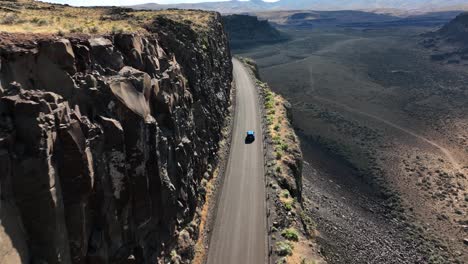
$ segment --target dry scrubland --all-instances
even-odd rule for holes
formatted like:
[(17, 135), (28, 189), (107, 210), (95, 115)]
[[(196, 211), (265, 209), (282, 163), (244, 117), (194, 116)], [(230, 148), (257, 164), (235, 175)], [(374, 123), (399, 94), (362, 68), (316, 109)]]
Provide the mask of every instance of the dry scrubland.
[(132, 11), (131, 9), (119, 8), (79, 8), (63, 5), (51, 4), (33, 1), (20, 0), (18, 1), (0, 1), (0, 31), (19, 33), (40, 33), (53, 34), (84, 33), (88, 34), (121, 33), (125, 32), (134, 33), (146, 33), (145, 25), (153, 21), (156, 16), (163, 16), (182, 23), (191, 25), (194, 30), (201, 30), (206, 27), (207, 23), (211, 20), (210, 13), (186, 10), (150, 11)]
[[(466, 65), (444, 65), (430, 61), (430, 52), (419, 46), (421, 34), (429, 28), (394, 28), (374, 30), (328, 29), (287, 31), (294, 36), (291, 42), (245, 51), (241, 55), (252, 57), (258, 62), (262, 78), (292, 103), (296, 129), (300, 131), (306, 165), (304, 194), (314, 214), (320, 216), (319, 230), (324, 232), (322, 244), (341, 255), (329, 253), (328, 259), (338, 263), (386, 262), (393, 258), (405, 263), (417, 260), (433, 263), (466, 263), (468, 256), (466, 252), (468, 191), (468, 89), (468, 69)], [(357, 226), (361, 218), (366, 220)], [(346, 245), (342, 241), (356, 245)]]
[(281, 96), (271, 91), (270, 87), (259, 79), (257, 66), (251, 59), (241, 58), (242, 62), (250, 69), (252, 74), (256, 79), (256, 85), (262, 97), (263, 103), (264, 119), (267, 132), (267, 156), (268, 206), (270, 210), (269, 218), (272, 226), (269, 227), (273, 257), (274, 263), (305, 264), (320, 263), (324, 262), (320, 255), (318, 246), (315, 242), (316, 231), (315, 224), (311, 218), (304, 213), (302, 203), (302, 154), (300, 150), (300, 143), (291, 123), (293, 119), (290, 104)]

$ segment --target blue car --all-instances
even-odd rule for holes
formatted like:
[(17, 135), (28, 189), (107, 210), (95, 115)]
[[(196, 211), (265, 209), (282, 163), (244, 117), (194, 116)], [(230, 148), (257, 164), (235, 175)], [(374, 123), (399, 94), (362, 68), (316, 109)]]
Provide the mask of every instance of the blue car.
[(253, 131), (247, 131), (247, 135), (245, 139), (246, 144), (249, 144), (255, 141), (255, 132)]

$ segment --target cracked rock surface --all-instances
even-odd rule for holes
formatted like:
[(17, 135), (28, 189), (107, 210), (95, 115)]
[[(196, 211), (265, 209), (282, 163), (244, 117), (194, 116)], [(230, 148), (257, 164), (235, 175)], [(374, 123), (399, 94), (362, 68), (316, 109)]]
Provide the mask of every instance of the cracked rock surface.
[(199, 193), (199, 183), (210, 167), (215, 166), (223, 121), (228, 112), (232, 73), (232, 66), (228, 45), (219, 16), (214, 16), (207, 32), (195, 31), (189, 27), (165, 18), (158, 18), (148, 29), (151, 34), (121, 34), (100, 36), (40, 37), (33, 40), (15, 39), (15, 35), (3, 33), (3, 37), (11, 39), (10, 43), (0, 47), (0, 177), (1, 210), (0, 235), (0, 263), (155, 263), (170, 258), (173, 250), (183, 248), (176, 260), (186, 264), (194, 255), (193, 245), (198, 236), (197, 225), (192, 222), (203, 199)]

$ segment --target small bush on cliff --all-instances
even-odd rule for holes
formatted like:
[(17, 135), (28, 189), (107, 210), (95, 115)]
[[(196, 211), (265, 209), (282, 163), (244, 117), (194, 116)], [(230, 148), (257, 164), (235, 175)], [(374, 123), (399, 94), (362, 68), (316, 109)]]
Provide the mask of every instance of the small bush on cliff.
[(83, 33), (84, 29), (81, 27), (74, 27), (76, 28), (71, 28), (70, 31), (70, 33)]
[(124, 29), (115, 25), (113, 27), (112, 25), (112, 30), (110, 31), (114, 34), (117, 34), (125, 32), (124, 31)]
[(275, 172), (276, 171), (277, 173), (281, 173), (282, 171), (280, 166), (276, 166)]
[(11, 25), (17, 23), (19, 19), (18, 15), (14, 13), (7, 13), (4, 17), (0, 19), (0, 24), (7, 25)]
[(301, 264), (316, 264), (317, 262), (313, 260), (308, 260), (304, 258), (301, 260)]
[(287, 241), (280, 241), (276, 243), (275, 251), (279, 256), (283, 256), (292, 255), (294, 246), (293, 246), (291, 242)]
[(273, 121), (274, 117), (272, 116), (268, 116), (267, 119), (267, 124), (269, 125), (273, 124)]
[(289, 148), (287, 144), (281, 143), (280, 147), (282, 151), (287, 151)]
[(88, 29), (89, 33), (95, 34), (98, 33), (99, 29), (95, 26), (91, 27)]
[(277, 135), (278, 136), (275, 136), (271, 139), (273, 139), (273, 143), (276, 145), (278, 145), (282, 144), (282, 142), (281, 137)]
[(293, 202), (291, 201), (285, 201), (283, 204), (286, 211), (292, 211), (293, 207)]
[(283, 155), (281, 151), (277, 151), (275, 155), (276, 159), (279, 160), (281, 159)]
[(35, 19), (34, 17), (31, 21), (31, 23), (38, 25), (36, 26), (44, 26), (48, 24), (49, 22), (47, 20), (35, 17)]
[(283, 237), (289, 240), (294, 241), (298, 241), (299, 239), (299, 235), (297, 230), (293, 228), (289, 228), (284, 230), (283, 231), (281, 234)]
[(312, 236), (313, 234), (313, 230), (316, 229), (316, 225), (314, 221), (303, 211), (302, 210), (299, 214), (300, 217), (305, 229), (305, 231), (307, 235)]

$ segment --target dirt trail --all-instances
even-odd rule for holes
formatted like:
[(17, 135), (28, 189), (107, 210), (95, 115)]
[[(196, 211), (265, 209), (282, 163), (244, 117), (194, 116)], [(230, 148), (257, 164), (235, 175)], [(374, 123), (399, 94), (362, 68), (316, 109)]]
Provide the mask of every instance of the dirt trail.
[(313, 57), (321, 56), (325, 57), (326, 54), (336, 52), (347, 45), (355, 43), (366, 39), (367, 38), (352, 38), (354, 39), (350, 39), (339, 41), (338, 41), (330, 45), (311, 53), (307, 56), (303, 58), (295, 60), (282, 63), (279, 63), (267, 66), (262, 67), (262, 70), (265, 70), (277, 67), (295, 63), (299, 63), (303, 61), (305, 61)]
[(406, 128), (389, 121), (382, 118), (366, 112), (350, 107), (346, 105), (320, 96), (314, 95), (313, 98), (320, 101), (332, 104), (350, 112), (366, 116), (378, 121), (398, 130), (414, 137), (438, 149), (450, 162), (457, 171), (461, 171), (461, 166), (454, 157), (450, 151), (437, 143), (418, 134)]

